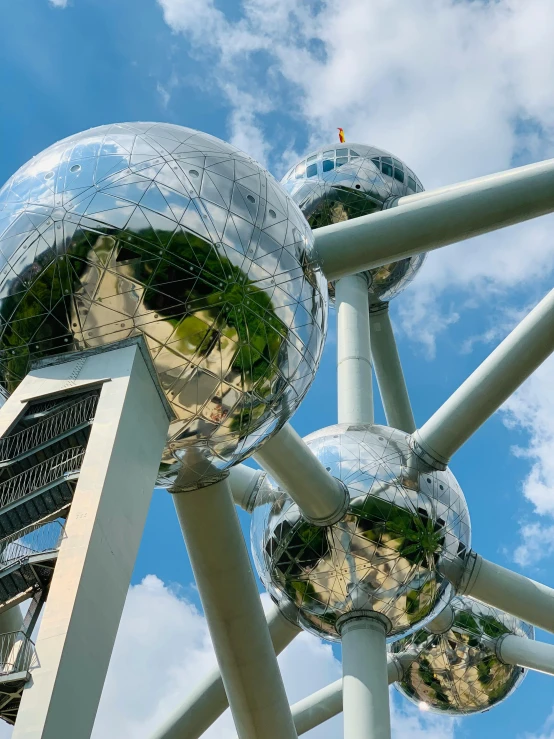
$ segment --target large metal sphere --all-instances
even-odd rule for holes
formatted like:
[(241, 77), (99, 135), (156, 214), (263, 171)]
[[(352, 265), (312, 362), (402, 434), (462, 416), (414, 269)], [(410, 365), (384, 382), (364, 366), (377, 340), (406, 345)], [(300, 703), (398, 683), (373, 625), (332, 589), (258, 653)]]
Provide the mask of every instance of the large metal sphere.
[(340, 424), (323, 429), (307, 437), (307, 444), (332, 475), (347, 484), (350, 495), (350, 505), (344, 518), (333, 526), (319, 527), (308, 523), (288, 495), (276, 487), (268, 493), (266, 486), (259, 493), (252, 523), (252, 546), (257, 570), (266, 588), (279, 603), (291, 601), (298, 607), (300, 625), (327, 639), (337, 639), (336, 621), (349, 611), (374, 610), (389, 621), (388, 636), (394, 638), (429, 620), (443, 608), (452, 588), (437, 570), (439, 560), (464, 557), (470, 543), (470, 520), (463, 493), (451, 472), (431, 470), (410, 452), (406, 433), (387, 427)]
[(163, 389), (175, 413), (164, 461), (180, 460), (183, 481), (205, 483), (220, 476), (222, 470), (248, 455), (290, 417), (304, 396), (316, 372), (326, 333), (327, 287), (312, 259), (313, 236), (299, 209), (268, 172), (238, 149), (209, 135), (171, 124), (134, 123), (102, 126), (62, 140), (28, 162), (0, 189), (0, 318), (0, 382), (11, 392), (26, 374), (32, 361), (40, 357), (109, 344), (141, 333), (146, 340)]
[[(301, 209), (313, 229), (380, 211), (388, 207), (394, 198), (421, 192), (424, 188), (414, 173), (402, 162), (384, 150), (359, 144), (332, 144), (313, 152), (294, 166), (281, 181)], [(411, 281), (423, 263), (425, 255), (420, 254), (364, 272), (368, 280), (371, 302), (388, 301), (404, 289)], [(330, 295), (334, 297), (334, 287), (330, 284)]]
[(526, 670), (518, 666), (505, 664), (497, 656), (496, 647), (498, 639), (508, 634), (534, 639), (533, 627), (506, 613), (477, 602), (471, 598), (457, 596), (450, 602), (455, 616), (451, 626), (444, 634), (430, 634), (424, 629), (392, 645), (392, 652), (400, 652), (413, 647), (420, 649), (419, 655), (409, 668), (401, 682), (395, 684), (401, 693), (421, 707), (436, 712), (458, 715), (471, 714), (487, 710), (502, 701), (511, 694), (520, 683), (525, 675)]

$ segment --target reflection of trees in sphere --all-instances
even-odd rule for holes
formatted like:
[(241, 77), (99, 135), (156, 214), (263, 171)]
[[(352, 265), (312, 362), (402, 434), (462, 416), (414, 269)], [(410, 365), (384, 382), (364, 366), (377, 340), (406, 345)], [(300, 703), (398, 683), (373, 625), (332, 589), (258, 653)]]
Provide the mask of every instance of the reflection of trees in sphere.
[(505, 699), (519, 685), (525, 674), (525, 670), (519, 666), (503, 664), (497, 656), (496, 645), (498, 639), (507, 634), (531, 638), (535, 637), (533, 628), (515, 617), (466, 597), (456, 596), (450, 603), (454, 613), (454, 619), (450, 628), (444, 634), (430, 634), (423, 629), (391, 646), (393, 652), (400, 652), (413, 647), (420, 647), (419, 655), (407, 670), (404, 679), (397, 684), (398, 689), (409, 699), (434, 711), (455, 715), (470, 714), (486, 710)]
[[(345, 144), (324, 147), (311, 154), (293, 167), (281, 181), (302, 211), (313, 229), (380, 211), (387, 207), (393, 198), (414, 194), (424, 189), (417, 177), (406, 165), (386, 151), (359, 144)], [(372, 302), (389, 301), (409, 284), (423, 263), (425, 255), (419, 254), (366, 272)], [(332, 297), (335, 289), (330, 284), (330, 290)]]
[(350, 494), (350, 505), (344, 518), (333, 526), (321, 527), (308, 523), (286, 493), (275, 487), (270, 495), (265, 488), (260, 491), (252, 522), (252, 546), (258, 572), (267, 589), (279, 601), (296, 603), (302, 627), (328, 638), (338, 638), (335, 625), (339, 616), (354, 610), (374, 610), (390, 620), (389, 637), (397, 636), (432, 618), (444, 605), (452, 589), (436, 569), (439, 559), (464, 557), (470, 541), (469, 515), (463, 493), (451, 472), (430, 470), (411, 452), (405, 432), (381, 426), (351, 426), (343, 424), (323, 429), (306, 438), (309, 447), (332, 475), (346, 483)]
[(0, 244), (4, 260), (0, 274), (0, 309), (3, 327), (0, 343), (0, 382), (11, 391), (21, 381), (33, 360), (43, 356), (104, 345), (142, 333), (147, 343), (163, 389), (178, 419), (171, 424), (165, 462), (176, 456), (190, 472), (190, 480), (216, 478), (218, 471), (245, 457), (292, 414), (310, 385), (318, 365), (326, 331), (327, 285), (318, 270), (311, 265), (313, 237), (301, 213), (275, 180), (246, 154), (215, 138), (174, 124), (133, 123), (104, 126), (77, 134), (50, 147), (21, 168), (0, 191)]

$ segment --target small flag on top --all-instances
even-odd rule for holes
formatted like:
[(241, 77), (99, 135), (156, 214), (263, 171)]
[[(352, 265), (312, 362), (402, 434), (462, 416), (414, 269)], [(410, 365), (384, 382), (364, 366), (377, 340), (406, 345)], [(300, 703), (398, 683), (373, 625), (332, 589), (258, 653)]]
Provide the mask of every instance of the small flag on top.
[(346, 142), (345, 141), (345, 137), (343, 128), (338, 127), (339, 135), (339, 141), (342, 143)]

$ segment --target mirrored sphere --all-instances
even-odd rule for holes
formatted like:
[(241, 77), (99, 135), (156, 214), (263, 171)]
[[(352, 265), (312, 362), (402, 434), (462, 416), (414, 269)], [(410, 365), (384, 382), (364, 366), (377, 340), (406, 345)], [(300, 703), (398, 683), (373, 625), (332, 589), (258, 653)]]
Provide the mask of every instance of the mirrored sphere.
[[(359, 144), (331, 144), (311, 153), (294, 166), (283, 178), (282, 183), (301, 209), (313, 229), (380, 211), (388, 207), (395, 198), (413, 194), (424, 189), (417, 177), (404, 163), (387, 152), (378, 148)], [(420, 254), (364, 272), (368, 280), (371, 302), (387, 301), (394, 297), (409, 284), (423, 263), (425, 255)], [(330, 284), (330, 295), (334, 298), (334, 286)]]
[(533, 627), (508, 614), (467, 597), (456, 596), (450, 604), (454, 612), (454, 620), (449, 630), (442, 634), (430, 634), (423, 629), (405, 639), (398, 640), (391, 648), (393, 652), (400, 652), (414, 647), (420, 650), (417, 658), (407, 670), (404, 679), (396, 685), (401, 693), (419, 705), (432, 711), (454, 715), (472, 714), (486, 710), (507, 698), (521, 682), (526, 672), (522, 667), (502, 663), (496, 653), (496, 645), (499, 638), (509, 634), (534, 639)]
[(175, 413), (163, 462), (178, 461), (182, 484), (205, 484), (221, 475), (222, 470), (248, 455), (291, 416), (311, 384), (319, 362), (326, 332), (327, 286), (313, 259), (313, 236), (301, 212), (271, 175), (247, 155), (215, 137), (176, 125), (149, 123), (103, 125), (60, 141), (29, 161), (0, 189), (0, 384), (12, 391), (26, 374), (32, 361), (40, 357), (109, 344), (140, 334), (145, 338), (164, 391)]
[(339, 617), (353, 610), (375, 610), (389, 620), (388, 638), (398, 637), (430, 619), (443, 608), (451, 593), (451, 587), (439, 573), (437, 566), (441, 560), (464, 557), (470, 545), (470, 525), (468, 509), (462, 492), (452, 472), (431, 470), (410, 452), (406, 433), (388, 427), (342, 424), (329, 427), (308, 436), (305, 441), (331, 474), (346, 484), (350, 494), (350, 505), (344, 518), (333, 526), (319, 527), (307, 522), (289, 496), (276, 486), (260, 489), (252, 521), (252, 547), (257, 570), (268, 591), (280, 603), (292, 602), (297, 606), (301, 626), (327, 639), (337, 639), (336, 622)]

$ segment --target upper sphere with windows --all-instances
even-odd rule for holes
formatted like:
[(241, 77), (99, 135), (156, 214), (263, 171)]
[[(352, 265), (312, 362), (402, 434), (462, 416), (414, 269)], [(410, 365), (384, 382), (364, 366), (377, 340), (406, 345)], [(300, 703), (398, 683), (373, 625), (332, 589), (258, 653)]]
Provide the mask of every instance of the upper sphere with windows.
[(516, 665), (508, 665), (501, 661), (497, 654), (498, 640), (509, 634), (534, 639), (534, 628), (515, 617), (466, 597), (456, 596), (450, 603), (453, 613), (453, 622), (448, 630), (441, 634), (431, 634), (424, 629), (392, 645), (393, 653), (416, 648), (420, 654), (407, 670), (404, 677), (396, 686), (402, 694), (419, 705), (432, 711), (454, 715), (464, 715), (485, 711), (507, 698), (520, 683), (527, 671)]
[(259, 575), (271, 595), (283, 606), (291, 602), (297, 606), (299, 625), (325, 638), (337, 639), (336, 621), (349, 611), (372, 610), (388, 619), (388, 636), (392, 638), (404, 634), (434, 617), (451, 595), (451, 587), (439, 572), (439, 562), (463, 557), (470, 543), (469, 515), (463, 494), (452, 472), (431, 470), (411, 452), (406, 433), (388, 427), (340, 424), (316, 432), (305, 439), (312, 451), (334, 477), (344, 482), (350, 494), (350, 505), (344, 518), (333, 526), (321, 527), (309, 523), (287, 494), (278, 488), (261, 486), (252, 518), (252, 550)]
[(0, 189), (0, 246), (3, 259), (0, 272), (0, 384), (12, 391), (26, 374), (32, 361), (40, 357), (109, 344), (141, 333), (145, 338), (164, 391), (174, 411), (164, 463), (177, 460), (181, 484), (193, 486), (219, 478), (222, 470), (247, 456), (288, 419), (303, 398), (317, 370), (326, 332), (328, 288), (317, 266), (312, 263), (313, 236), (296, 204), (266, 170), (237, 148), (209, 135), (176, 125), (149, 123), (104, 125), (61, 140), (29, 161)]
[[(301, 209), (313, 229), (380, 211), (388, 207), (395, 198), (413, 194), (424, 189), (417, 177), (406, 165), (386, 151), (359, 144), (328, 145), (314, 152), (293, 167), (282, 180), (283, 185)], [(364, 272), (368, 280), (371, 303), (390, 300), (409, 284), (423, 263), (425, 255), (419, 254)], [(334, 289), (331, 283), (330, 292), (334, 297)]]

